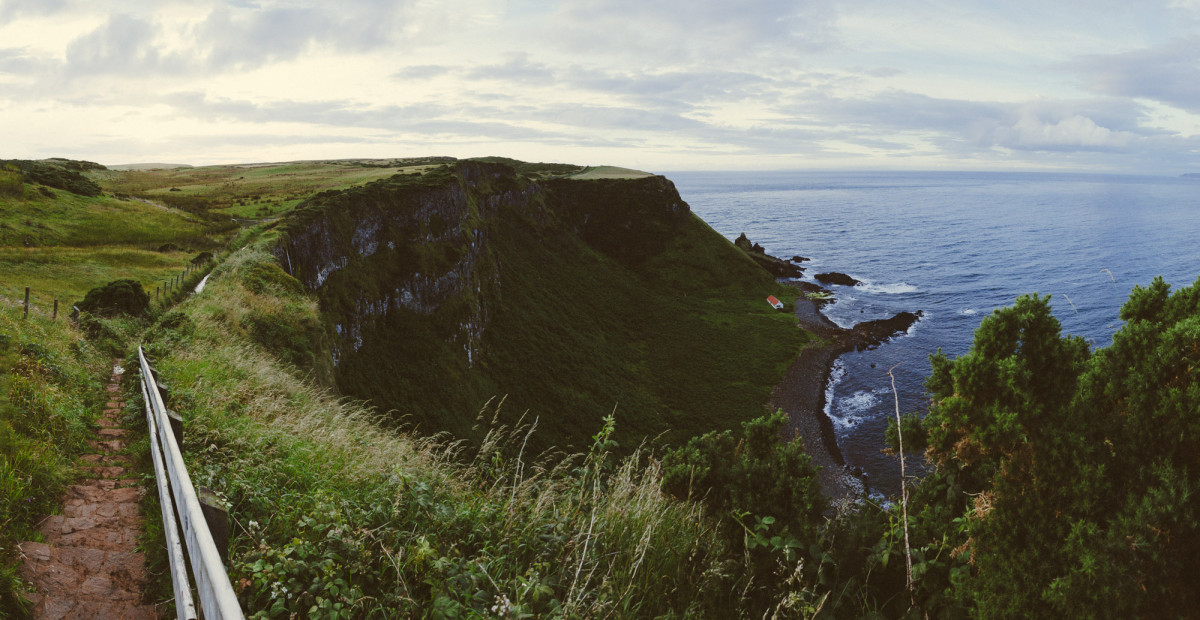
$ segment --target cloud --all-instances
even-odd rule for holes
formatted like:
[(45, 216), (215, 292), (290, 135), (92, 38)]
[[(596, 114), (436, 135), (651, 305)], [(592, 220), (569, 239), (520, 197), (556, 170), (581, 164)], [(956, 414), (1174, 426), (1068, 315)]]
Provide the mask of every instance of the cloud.
[(62, 12), (73, 3), (69, 0), (0, 0), (0, 26), (16, 18), (24, 16), (40, 16), (51, 15)]
[(1078, 58), (1066, 66), (1079, 76), (1083, 87), (1100, 94), (1118, 97), (1139, 97), (1155, 100), (1194, 113), (1200, 113), (1200, 37), (1178, 40), (1161, 46), (1116, 54), (1089, 55)]
[(424, 64), (426, 65), (416, 65), (403, 68), (389, 76), (390, 78), (401, 81), (422, 81), (446, 75), (450, 73), (454, 70), (452, 67), (444, 65)]
[(98, 27), (68, 43), (66, 52), (69, 75), (126, 74), (134, 73), (200, 75), (229, 70), (248, 70), (273, 62), (293, 60), (304, 53), (319, 48), (348, 53), (361, 53), (394, 45), (408, 1), (344, 0), (336, 4), (326, 3), (297, 4), (289, 2), (231, 3), (216, 6), (200, 19), (180, 24), (172, 21), (173, 13), (148, 11), (146, 18), (122, 13), (109, 15)]
[(1114, 131), (1097, 125), (1092, 119), (1076, 114), (1056, 120), (1046, 120), (1027, 108), (1021, 110), (1015, 123), (994, 127), (982, 141), (992, 146), (1032, 150), (1100, 150), (1123, 149), (1133, 141), (1135, 135), (1130, 132)]
[(157, 30), (150, 22), (130, 15), (119, 14), (111, 17), (96, 29), (76, 39), (69, 44), (66, 51), (67, 64), (71, 72), (77, 74), (122, 73), (133, 71), (158, 72), (167, 69), (168, 61), (155, 42)]
[(830, 48), (837, 40), (835, 2), (831, 0), (748, 0), (741, 2), (718, 0), (576, 0), (559, 4), (550, 36), (566, 49), (625, 57), (632, 54), (652, 63), (675, 62), (689, 60), (728, 61), (754, 55), (767, 49), (776, 48), (787, 54), (809, 53)]
[(527, 53), (513, 54), (505, 63), (485, 65), (466, 71), (465, 76), (469, 80), (491, 79), (520, 84), (549, 84), (555, 81), (556, 72), (544, 64), (530, 61)]
[(817, 117), (864, 132), (893, 132), (899, 134), (921, 134), (945, 149), (962, 153), (995, 148), (1031, 151), (1116, 151), (1129, 148), (1139, 139), (1158, 132), (1138, 128), (1137, 119), (1144, 113), (1141, 107), (1131, 102), (1089, 101), (986, 102), (939, 98), (908, 92), (889, 91), (874, 96), (845, 99), (827, 97), (819, 98), (813, 109)]

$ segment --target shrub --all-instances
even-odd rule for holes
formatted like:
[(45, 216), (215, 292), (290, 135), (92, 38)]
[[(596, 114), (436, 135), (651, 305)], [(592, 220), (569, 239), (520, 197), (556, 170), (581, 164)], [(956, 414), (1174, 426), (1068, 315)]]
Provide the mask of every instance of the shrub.
[(138, 317), (145, 316), (149, 309), (149, 296), (140, 283), (133, 280), (125, 279), (113, 281), (89, 291), (83, 300), (76, 304), (80, 310), (99, 316), (112, 316), (123, 314)]

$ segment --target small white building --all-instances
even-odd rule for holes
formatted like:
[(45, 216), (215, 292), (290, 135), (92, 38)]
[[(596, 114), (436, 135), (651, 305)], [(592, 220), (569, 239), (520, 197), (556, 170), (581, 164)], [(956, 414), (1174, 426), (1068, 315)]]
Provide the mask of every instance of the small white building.
[(769, 295), (766, 299), (771, 306), (778, 310), (782, 310), (784, 308), (784, 304), (773, 295)]

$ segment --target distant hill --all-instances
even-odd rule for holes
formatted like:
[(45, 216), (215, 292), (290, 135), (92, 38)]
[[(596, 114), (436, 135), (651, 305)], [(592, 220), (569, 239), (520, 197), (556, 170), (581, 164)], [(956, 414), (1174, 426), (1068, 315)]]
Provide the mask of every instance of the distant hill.
[(131, 164), (112, 165), (107, 167), (111, 170), (124, 171), (170, 170), (168, 169), (191, 168), (194, 166), (186, 164), (154, 163), (129, 163)]

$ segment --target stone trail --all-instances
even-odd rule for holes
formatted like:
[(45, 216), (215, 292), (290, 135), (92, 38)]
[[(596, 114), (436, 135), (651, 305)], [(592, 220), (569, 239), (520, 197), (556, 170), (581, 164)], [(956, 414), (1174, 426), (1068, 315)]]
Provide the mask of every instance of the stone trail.
[(95, 439), (87, 441), (93, 452), (82, 457), (91, 478), (69, 487), (64, 497), (62, 514), (48, 517), (39, 528), (46, 543), (24, 542), (19, 545), (24, 557), (21, 570), (24, 577), (36, 590), (28, 596), (34, 604), (32, 617), (41, 619), (80, 618), (157, 618), (155, 607), (143, 603), (143, 592), (147, 584), (144, 555), (136, 551), (137, 540), (142, 528), (139, 505), (142, 492), (132, 474), (129, 458), (118, 453), (125, 448), (129, 431), (119, 427), (118, 417), (122, 407), (120, 385), (124, 370), (114, 361), (113, 375), (107, 388), (109, 400), (101, 417)]

